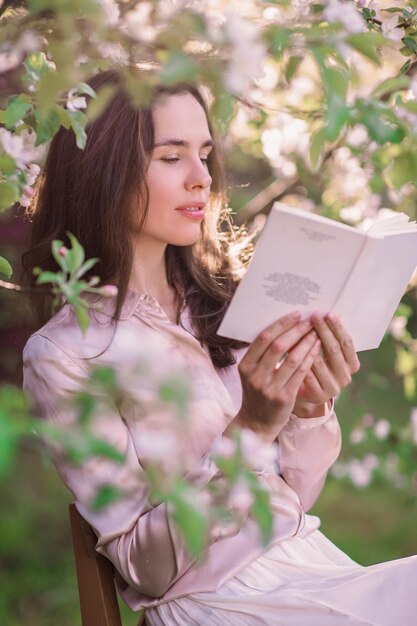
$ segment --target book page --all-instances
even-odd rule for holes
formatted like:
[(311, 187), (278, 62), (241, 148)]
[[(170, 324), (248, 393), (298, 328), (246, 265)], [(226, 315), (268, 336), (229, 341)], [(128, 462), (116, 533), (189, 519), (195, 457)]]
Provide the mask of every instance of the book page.
[(378, 347), (389, 324), (417, 264), (417, 231), (398, 234), (387, 234), (384, 238), (369, 236), (361, 256), (344, 288), (343, 292), (334, 306), (334, 310), (348, 326), (357, 350), (373, 349)]
[(367, 234), (329, 219), (292, 209), (276, 203), (272, 209), (247, 272), (240, 284), (218, 331), (219, 335), (250, 342), (267, 326), (283, 315), (298, 309), (302, 311), (303, 317), (307, 317), (314, 311), (326, 313), (331, 310), (366, 240)]
[(408, 215), (404, 213), (398, 213), (385, 218), (378, 219), (367, 229), (367, 233), (372, 235), (383, 234), (388, 234), (392, 232), (406, 232), (410, 230), (417, 230), (417, 226), (415, 221), (410, 221)]

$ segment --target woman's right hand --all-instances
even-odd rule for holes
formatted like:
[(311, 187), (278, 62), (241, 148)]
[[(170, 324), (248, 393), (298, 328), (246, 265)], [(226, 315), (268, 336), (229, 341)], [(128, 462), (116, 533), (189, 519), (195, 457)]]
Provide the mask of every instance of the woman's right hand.
[(320, 349), (320, 341), (309, 320), (300, 321), (301, 314), (297, 312), (283, 316), (259, 334), (251, 344), (239, 365), (239, 370), (243, 391), (242, 408), (226, 430), (230, 431), (237, 426), (253, 430), (266, 442), (273, 442), (288, 420), (295, 403), (298, 391), (306, 375), (310, 370)]

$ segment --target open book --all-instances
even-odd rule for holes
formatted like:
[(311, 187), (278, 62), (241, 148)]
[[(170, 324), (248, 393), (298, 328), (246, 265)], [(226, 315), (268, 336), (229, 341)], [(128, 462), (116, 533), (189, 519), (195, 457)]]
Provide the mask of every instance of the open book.
[(299, 308), (306, 318), (315, 310), (324, 314), (332, 311), (338, 315), (351, 335), (358, 351), (378, 347), (411, 277), (417, 265), (417, 225), (402, 214), (376, 221), (366, 232), (328, 218), (275, 203), (268, 218), (247, 271), (236, 291), (218, 331), (219, 335), (250, 342), (266, 327), (283, 315)]

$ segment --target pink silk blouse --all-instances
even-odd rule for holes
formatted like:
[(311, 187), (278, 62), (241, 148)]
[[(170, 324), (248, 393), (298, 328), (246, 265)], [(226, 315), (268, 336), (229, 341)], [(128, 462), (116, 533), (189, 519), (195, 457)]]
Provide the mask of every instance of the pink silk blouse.
[[(123, 465), (102, 457), (87, 460), (81, 466), (70, 463), (57, 447), (52, 453), (59, 473), (73, 494), (77, 508), (94, 529), (98, 537), (96, 549), (112, 561), (118, 573), (118, 587), (127, 604), (134, 610), (159, 604), (189, 593), (214, 590), (264, 551), (257, 525), (251, 517), (246, 517), (240, 528), (220, 527), (211, 532), (209, 548), (197, 560), (189, 556), (180, 533), (168, 512), (166, 503), (149, 502), (141, 461), (144, 433), (152, 432), (153, 408), (150, 400), (147, 415), (130, 403), (110, 409), (107, 402), (94, 423), (95, 432), (126, 456)], [(102, 299), (102, 310), (93, 312), (87, 333), (82, 335), (72, 307), (66, 305), (45, 325), (30, 338), (24, 349), (24, 386), (38, 414), (53, 424), (64, 426), (70, 435), (74, 427), (75, 413), (68, 400), (73, 394), (82, 390), (92, 365), (110, 365), (121, 371), (136, 350), (152, 356), (152, 345), (164, 340), (164, 363), (155, 363), (154, 367), (177, 366), (189, 371), (193, 381), (193, 394), (189, 406), (190, 417), (189, 442), (200, 461), (193, 474), (196, 485), (203, 485), (220, 474), (209, 455), (210, 448), (240, 408), (242, 392), (237, 364), (221, 370), (214, 368), (207, 352), (193, 336), (191, 323), (185, 310), (180, 325), (173, 324), (152, 296), (129, 291), (117, 324), (111, 322), (114, 300)], [(269, 490), (274, 514), (273, 543), (298, 535), (307, 535), (320, 525), (317, 517), (304, 514), (316, 500), (323, 486), (327, 471), (339, 454), (341, 441), (339, 424), (332, 409), (327, 414), (317, 418), (301, 419), (293, 415), (278, 437), (279, 465), (256, 471)], [(127, 494), (104, 509), (92, 510), (91, 501), (98, 487), (103, 484), (122, 485)], [(138, 381), (137, 395), (146, 399), (149, 390)], [(238, 361), (245, 354), (242, 349), (235, 354)]]

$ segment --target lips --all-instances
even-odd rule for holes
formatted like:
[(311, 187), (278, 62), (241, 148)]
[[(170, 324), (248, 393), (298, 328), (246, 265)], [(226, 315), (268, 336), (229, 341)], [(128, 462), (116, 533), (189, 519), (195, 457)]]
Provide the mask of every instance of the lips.
[(193, 203), (191, 202), (189, 203), (176, 208), (175, 210), (181, 211), (188, 210), (186, 211), (199, 210), (204, 210), (206, 202), (197, 202)]
[(176, 208), (175, 210), (181, 213), (188, 218), (198, 220), (204, 219), (204, 212), (205, 202), (197, 202), (195, 203), (190, 203)]

